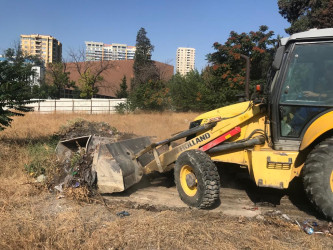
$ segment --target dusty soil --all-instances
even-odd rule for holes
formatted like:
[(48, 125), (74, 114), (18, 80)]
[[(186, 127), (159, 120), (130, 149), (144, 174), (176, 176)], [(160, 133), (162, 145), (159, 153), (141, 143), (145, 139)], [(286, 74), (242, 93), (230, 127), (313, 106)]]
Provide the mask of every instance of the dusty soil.
[[(220, 167), (221, 184), (220, 197), (220, 201), (209, 211), (212, 213), (222, 213), (229, 216), (257, 217), (257, 215), (280, 214), (285, 214), (292, 220), (297, 220), (301, 222), (305, 220), (317, 221), (327, 224), (326, 220), (315, 210), (308, 200), (303, 190), (300, 180), (296, 180), (291, 183), (291, 187), (287, 190), (279, 190), (267, 188), (260, 188), (256, 187), (241, 169), (233, 166)], [(178, 195), (173, 179), (172, 173), (162, 174), (156, 173), (149, 176), (145, 176), (141, 182), (135, 185), (124, 192), (116, 194), (104, 195), (104, 198), (110, 201), (127, 201), (146, 206), (151, 206), (161, 210), (167, 209), (176, 210), (179, 208), (189, 208), (186, 204), (182, 202)]]

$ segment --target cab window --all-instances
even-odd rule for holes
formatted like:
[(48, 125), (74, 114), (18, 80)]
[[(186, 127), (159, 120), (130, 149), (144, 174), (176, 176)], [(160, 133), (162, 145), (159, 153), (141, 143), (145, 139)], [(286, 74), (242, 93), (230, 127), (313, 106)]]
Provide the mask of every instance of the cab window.
[(333, 43), (312, 44), (296, 44), (290, 55), (290, 59), (283, 82), (279, 102), (280, 134), (284, 137), (299, 137), (302, 131), (308, 122), (317, 115), (333, 105)]

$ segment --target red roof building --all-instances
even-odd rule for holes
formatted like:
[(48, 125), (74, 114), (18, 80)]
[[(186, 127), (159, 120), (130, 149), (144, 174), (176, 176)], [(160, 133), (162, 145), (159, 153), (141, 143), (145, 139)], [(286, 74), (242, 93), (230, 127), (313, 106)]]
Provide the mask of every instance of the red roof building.
[[(80, 80), (80, 75), (78, 72), (78, 68), (82, 72), (88, 68), (93, 74), (104, 67), (108, 68), (102, 72), (101, 75), (103, 77), (102, 81), (97, 83), (96, 86), (99, 90), (97, 94), (105, 97), (115, 98), (117, 90), (120, 90), (120, 85), (124, 76), (126, 76), (127, 82), (128, 87), (130, 87), (131, 80), (134, 76), (133, 67), (134, 60), (117, 60), (113, 61), (94, 61), (74, 63), (66, 63), (66, 71), (70, 73), (70, 80), (75, 81), (76, 85), (80, 88), (79, 78)], [(170, 80), (173, 74), (174, 66), (163, 63), (155, 61), (155, 63), (160, 74), (160, 78), (166, 81)]]

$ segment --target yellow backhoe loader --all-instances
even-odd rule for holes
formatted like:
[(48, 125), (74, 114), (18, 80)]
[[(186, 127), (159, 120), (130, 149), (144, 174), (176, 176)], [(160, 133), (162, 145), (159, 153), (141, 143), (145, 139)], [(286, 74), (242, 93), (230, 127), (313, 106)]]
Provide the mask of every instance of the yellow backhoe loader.
[[(109, 193), (122, 191), (140, 181), (143, 174), (148, 174), (154, 171), (165, 172), (174, 169), (175, 183), (181, 199), (190, 206), (209, 209), (219, 198), (220, 180), (215, 162), (233, 163), (245, 166), (254, 182), (260, 187), (286, 189), (295, 177), (302, 176), (305, 190), (309, 198), (319, 211), (329, 219), (333, 220), (333, 29), (312, 29), (280, 40), (264, 95), (265, 97), (249, 101), (248, 82), (246, 88), (247, 101), (217, 109), (198, 116), (190, 125), (189, 129), (161, 142), (152, 143), (149, 137), (140, 138), (113, 143), (101, 143), (95, 151), (93, 170), (97, 172), (97, 183), (101, 192)], [(185, 142), (173, 148), (171, 142), (187, 137)]]

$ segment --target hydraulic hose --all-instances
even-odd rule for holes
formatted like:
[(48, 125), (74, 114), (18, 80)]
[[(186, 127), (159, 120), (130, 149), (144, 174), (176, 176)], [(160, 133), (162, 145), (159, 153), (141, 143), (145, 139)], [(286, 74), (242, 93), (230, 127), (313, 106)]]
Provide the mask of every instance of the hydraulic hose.
[(229, 150), (236, 149), (251, 147), (256, 145), (260, 145), (265, 143), (265, 137), (263, 136), (259, 136), (252, 139), (246, 140), (248, 141), (236, 142), (225, 143), (223, 144), (212, 148), (207, 151), (206, 152), (210, 154), (216, 153)]

